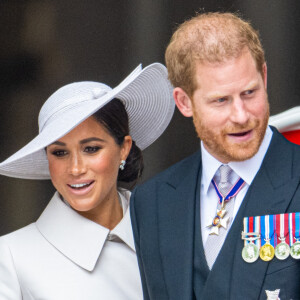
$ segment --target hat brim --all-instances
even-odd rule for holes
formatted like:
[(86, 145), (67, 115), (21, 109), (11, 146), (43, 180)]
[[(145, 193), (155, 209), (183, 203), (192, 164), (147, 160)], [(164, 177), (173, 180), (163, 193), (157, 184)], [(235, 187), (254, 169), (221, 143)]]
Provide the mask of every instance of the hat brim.
[(269, 125), (271, 125), (275, 127), (281, 132), (286, 132), (290, 131), (299, 130), (300, 128), (300, 106), (299, 106), (292, 108), (280, 113), (276, 115), (271, 116), (269, 119)]
[(155, 63), (143, 69), (139, 66), (116, 87), (103, 96), (98, 99), (89, 100), (74, 106), (45, 126), (41, 132), (30, 142), (13, 155), (0, 164), (0, 174), (12, 177), (28, 179), (50, 179), (49, 168), (45, 148), (52, 143), (64, 136), (114, 98), (118, 98), (124, 103), (129, 119), (130, 134), (139, 148), (143, 150), (155, 141), (164, 131), (168, 125), (173, 115), (175, 105), (172, 99), (172, 87), (167, 78), (167, 73), (166, 68), (161, 64)]

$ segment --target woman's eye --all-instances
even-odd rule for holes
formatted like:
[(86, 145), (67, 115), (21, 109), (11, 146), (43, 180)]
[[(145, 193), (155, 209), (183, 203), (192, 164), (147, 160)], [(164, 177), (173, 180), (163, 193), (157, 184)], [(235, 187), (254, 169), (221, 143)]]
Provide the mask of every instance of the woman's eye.
[(54, 150), (52, 153), (54, 156), (61, 157), (65, 156), (67, 153), (65, 150)]
[(86, 148), (85, 146), (84, 152), (90, 153), (94, 153), (98, 151), (100, 148), (101, 147), (95, 146), (87, 146)]

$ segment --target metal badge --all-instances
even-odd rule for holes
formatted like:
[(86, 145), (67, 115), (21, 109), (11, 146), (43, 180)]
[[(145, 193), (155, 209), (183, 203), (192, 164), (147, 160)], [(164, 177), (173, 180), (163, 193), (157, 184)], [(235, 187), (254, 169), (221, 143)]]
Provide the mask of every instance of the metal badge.
[(242, 258), (243, 258), (245, 262), (249, 263), (253, 263), (254, 262), (258, 259), (259, 255), (259, 250), (257, 246), (252, 242), (251, 242), (245, 246), (242, 251)]
[(300, 259), (300, 241), (298, 240), (291, 246), (290, 251), (290, 255), (295, 259)]
[(273, 259), (275, 254), (274, 248), (268, 241), (260, 248), (260, 252), (259, 254), (260, 258), (264, 261), (269, 261)]
[(285, 239), (278, 238), (282, 241), (276, 246), (275, 251), (275, 255), (277, 259), (282, 260), (286, 259), (289, 255), (290, 253), (290, 249), (289, 245), (285, 242)]
[(210, 228), (210, 232), (209, 235), (214, 235), (212, 234), (219, 235), (219, 228), (224, 227), (222, 228), (227, 229), (227, 226), (229, 222), (229, 217), (225, 217), (224, 219), (224, 215), (226, 214), (226, 210), (222, 208), (223, 209), (218, 210), (216, 215), (213, 219), (211, 223), (208, 226), (207, 224), (207, 228)]
[(246, 263), (252, 263), (254, 262), (258, 259), (259, 255), (259, 247), (253, 242), (256, 240), (260, 238), (260, 234), (256, 232), (242, 232), (242, 238), (245, 242), (245, 245), (243, 249), (242, 250), (242, 257)]

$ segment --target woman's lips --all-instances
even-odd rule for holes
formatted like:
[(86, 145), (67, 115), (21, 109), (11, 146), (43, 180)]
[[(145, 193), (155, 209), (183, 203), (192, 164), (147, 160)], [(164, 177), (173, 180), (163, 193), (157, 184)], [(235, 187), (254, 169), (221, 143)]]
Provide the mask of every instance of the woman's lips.
[(77, 183), (67, 184), (69, 191), (75, 195), (83, 195), (89, 192), (93, 188), (95, 181), (85, 181), (87, 182)]

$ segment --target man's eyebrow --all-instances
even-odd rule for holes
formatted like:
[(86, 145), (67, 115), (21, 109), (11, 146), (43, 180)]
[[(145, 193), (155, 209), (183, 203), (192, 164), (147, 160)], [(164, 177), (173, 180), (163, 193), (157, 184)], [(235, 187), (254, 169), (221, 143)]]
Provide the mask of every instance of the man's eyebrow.
[[(207, 100), (223, 98), (228, 96), (228, 95), (217, 92), (206, 96), (206, 98)], [(244, 90), (249, 90), (257, 88), (259, 84), (257, 81), (253, 81), (251, 82), (246, 86)]]

